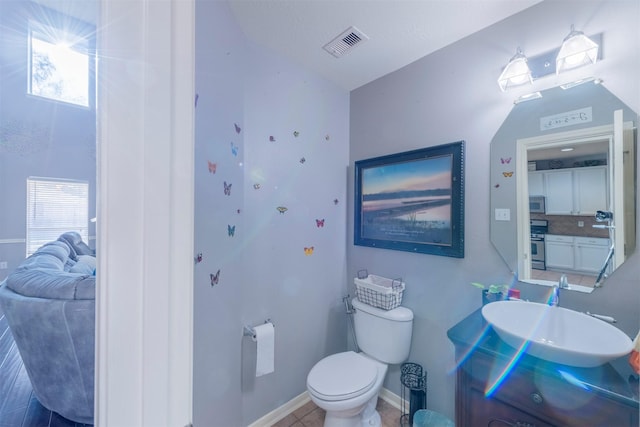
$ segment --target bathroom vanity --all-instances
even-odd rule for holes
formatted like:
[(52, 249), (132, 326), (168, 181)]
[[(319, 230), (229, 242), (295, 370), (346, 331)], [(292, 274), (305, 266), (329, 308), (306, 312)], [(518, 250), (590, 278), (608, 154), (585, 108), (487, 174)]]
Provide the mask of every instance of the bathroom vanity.
[(456, 375), (456, 426), (504, 427), (593, 426), (639, 426), (639, 411), (638, 382), (625, 379), (609, 364), (594, 368), (579, 368), (552, 363), (530, 356), (511, 347), (502, 341), (483, 318), (481, 311), (477, 310), (449, 330), (448, 337), (454, 343), (458, 367)]

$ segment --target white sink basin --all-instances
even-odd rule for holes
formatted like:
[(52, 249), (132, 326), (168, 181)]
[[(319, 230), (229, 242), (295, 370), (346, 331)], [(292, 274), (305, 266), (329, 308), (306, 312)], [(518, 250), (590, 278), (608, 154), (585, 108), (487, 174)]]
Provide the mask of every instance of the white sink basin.
[(611, 324), (582, 313), (560, 307), (552, 307), (544, 304), (520, 301), (496, 301), (482, 307), (482, 314), (504, 342), (517, 349), (523, 348), (525, 352), (533, 356), (549, 361), (577, 367), (595, 367), (630, 353), (632, 349), (632, 341), (626, 334)]

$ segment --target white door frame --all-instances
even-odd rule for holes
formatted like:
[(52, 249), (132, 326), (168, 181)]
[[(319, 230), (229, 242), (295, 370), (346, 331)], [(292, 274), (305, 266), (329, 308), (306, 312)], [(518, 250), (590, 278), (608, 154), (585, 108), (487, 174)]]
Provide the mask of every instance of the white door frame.
[(194, 71), (194, 0), (101, 0), (97, 33), (99, 62), (98, 107), (98, 180), (97, 215), (98, 290), (96, 298), (96, 426), (185, 426), (192, 420), (193, 223)]

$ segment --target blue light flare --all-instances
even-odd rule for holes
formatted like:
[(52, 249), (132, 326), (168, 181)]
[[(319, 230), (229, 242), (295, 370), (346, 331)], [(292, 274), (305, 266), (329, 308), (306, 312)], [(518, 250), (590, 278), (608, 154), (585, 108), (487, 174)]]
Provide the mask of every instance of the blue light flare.
[(571, 384), (579, 387), (584, 389), (585, 390), (589, 390), (589, 387), (582, 381), (577, 378), (573, 375), (567, 372), (562, 370), (558, 370), (558, 372), (563, 379), (564, 379)]
[(529, 342), (525, 341), (522, 346), (518, 349), (514, 355), (497, 377), (493, 383), (488, 382), (485, 391), (485, 397), (490, 397), (499, 387), (504, 381), (508, 375), (525, 352)]

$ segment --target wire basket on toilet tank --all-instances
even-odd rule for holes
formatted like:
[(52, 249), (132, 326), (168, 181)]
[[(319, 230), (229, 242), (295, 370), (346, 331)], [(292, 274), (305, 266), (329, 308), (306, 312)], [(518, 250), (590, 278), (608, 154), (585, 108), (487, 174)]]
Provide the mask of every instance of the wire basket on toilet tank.
[(356, 296), (358, 300), (366, 304), (385, 310), (390, 310), (400, 306), (405, 288), (405, 283), (400, 279), (391, 279), (375, 275), (369, 274), (363, 278), (355, 278), (354, 281), (356, 289)]

